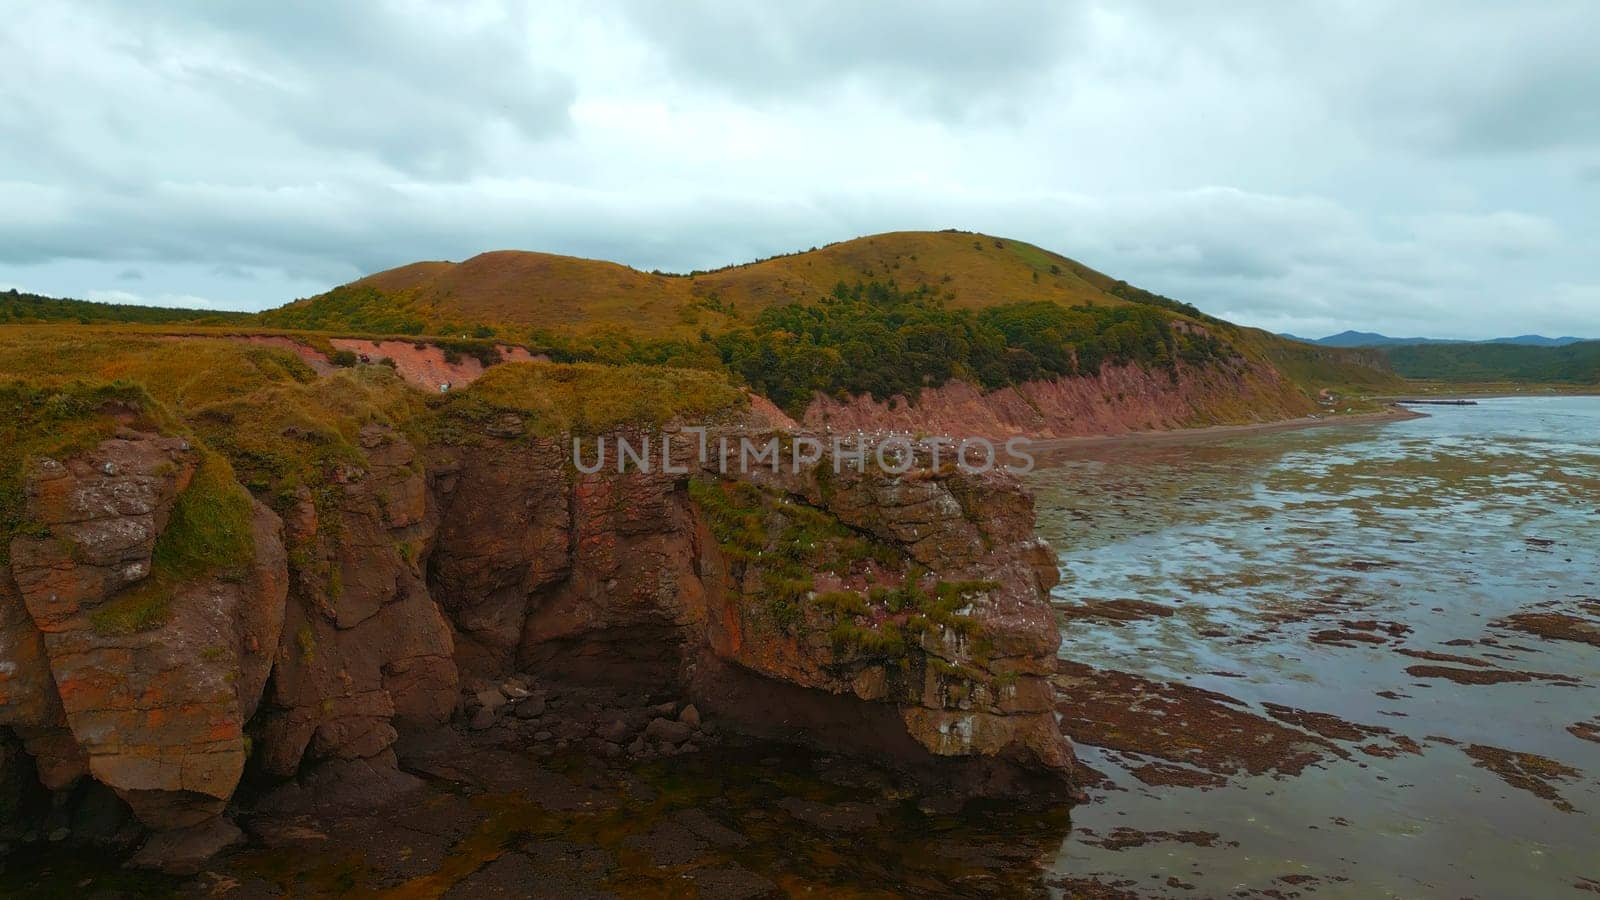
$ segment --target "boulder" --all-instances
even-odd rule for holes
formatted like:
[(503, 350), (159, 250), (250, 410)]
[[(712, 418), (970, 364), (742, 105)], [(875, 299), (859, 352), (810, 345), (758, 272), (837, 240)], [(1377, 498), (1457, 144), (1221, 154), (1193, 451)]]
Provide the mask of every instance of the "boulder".
[(158, 870), (170, 875), (185, 876), (197, 874), (208, 859), (225, 849), (242, 844), (245, 840), (242, 832), (231, 823), (221, 819), (213, 819), (187, 828), (154, 832), (128, 862), (131, 867)]
[(644, 733), (647, 738), (653, 739), (663, 742), (678, 743), (686, 740), (693, 735), (693, 727), (685, 723), (662, 718), (656, 718), (651, 721), (646, 728)]

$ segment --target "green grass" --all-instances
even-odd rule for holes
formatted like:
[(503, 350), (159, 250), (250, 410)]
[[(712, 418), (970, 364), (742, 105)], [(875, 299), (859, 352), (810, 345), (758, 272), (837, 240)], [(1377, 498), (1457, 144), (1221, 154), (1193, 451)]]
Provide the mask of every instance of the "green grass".
[(188, 412), (191, 425), (205, 442), (229, 457), (242, 482), (280, 512), (289, 509), (304, 488), (317, 500), (327, 501), (333, 473), (341, 466), (361, 467), (367, 460), (357, 438), (362, 427), (371, 421), (401, 430), (426, 413), (426, 395), (407, 386), (393, 370), (384, 366), (361, 366), (306, 383), (292, 382), (273, 384), (249, 395), (198, 407)]
[[(0, 565), (9, 565), (11, 540), (18, 535), (49, 536), (48, 528), (27, 519), (23, 481), (27, 465), (41, 457), (64, 458), (90, 449), (115, 433), (113, 411), (145, 428), (173, 433), (183, 430), (142, 386), (125, 382), (94, 384), (68, 382), (37, 385), (11, 379), (0, 382), (0, 502)], [(174, 585), (217, 572), (237, 570), (251, 562), (250, 497), (236, 482), (227, 459), (202, 449), (200, 465), (186, 490), (176, 500), (166, 529), (156, 541), (151, 576), (91, 612), (91, 623), (102, 633), (128, 633), (157, 625), (164, 619)]]
[(0, 375), (45, 388), (53, 384), (122, 382), (141, 385), (149, 395), (180, 417), (188, 409), (226, 399), (247, 396), (273, 384), (304, 383), (316, 380), (316, 375), (304, 361), (287, 350), (239, 343), (222, 337), (172, 337), (128, 327), (0, 326)]
[(709, 372), (640, 365), (614, 366), (586, 363), (507, 363), (492, 368), (466, 389), (430, 398), (435, 434), (452, 426), (469, 431), (508, 412), (519, 417), (530, 434), (548, 437), (566, 433), (594, 434), (626, 425), (661, 426), (675, 419), (702, 422), (743, 407), (748, 402), (743, 392), (724, 378)]
[(265, 326), (310, 331), (352, 329), (368, 332), (395, 335), (419, 335), (433, 323), (435, 333), (449, 333), (440, 327), (450, 324), (440, 320), (429, 321), (422, 312), (413, 309), (404, 297), (391, 295), (365, 285), (353, 284), (338, 287), (316, 298), (316, 302), (293, 304), (258, 314), (257, 321)]

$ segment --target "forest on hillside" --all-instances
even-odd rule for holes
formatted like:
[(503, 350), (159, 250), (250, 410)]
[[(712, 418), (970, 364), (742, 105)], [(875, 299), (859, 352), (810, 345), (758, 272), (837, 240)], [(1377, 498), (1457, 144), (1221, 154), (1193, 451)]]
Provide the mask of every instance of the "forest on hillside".
[(75, 322), (81, 324), (131, 323), (136, 324), (218, 324), (246, 321), (254, 315), (250, 313), (106, 303), (66, 298), (54, 298), (12, 290), (0, 292), (0, 324), (25, 323)]
[(1396, 372), (1405, 378), (1450, 381), (1479, 382), (1505, 381), (1551, 383), (1600, 384), (1600, 340), (1555, 347), (1547, 347), (1490, 343), (1458, 344), (1428, 344), (1388, 348), (1384, 350)]
[(703, 331), (697, 340), (643, 340), (623, 331), (607, 331), (580, 338), (543, 335), (547, 351), (554, 359), (671, 365), (726, 370), (786, 409), (798, 412), (816, 392), (838, 396), (866, 394), (882, 400), (899, 394), (914, 398), (921, 388), (960, 379), (991, 389), (1041, 378), (1094, 375), (1105, 365), (1135, 363), (1176, 375), (1179, 362), (1198, 365), (1239, 354), (1216, 335), (1156, 306), (1066, 307), (1047, 301), (1019, 302), (977, 310), (951, 308), (928, 287), (903, 292), (892, 282), (871, 281), (837, 285), (831, 295), (814, 304), (791, 304), (763, 309), (749, 325), (715, 335)]

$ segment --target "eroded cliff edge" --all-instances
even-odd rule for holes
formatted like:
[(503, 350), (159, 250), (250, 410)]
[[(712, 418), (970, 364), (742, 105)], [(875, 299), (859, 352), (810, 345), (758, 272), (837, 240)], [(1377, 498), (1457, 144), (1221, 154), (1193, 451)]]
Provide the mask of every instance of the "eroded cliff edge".
[[(239, 836), (227, 813), (240, 784), (321, 804), (358, 804), (410, 785), (393, 752), (398, 736), (445, 726), (469, 680), (531, 670), (555, 679), (665, 683), (736, 729), (873, 755), (955, 795), (1065, 797), (1072, 751), (1057, 729), (1048, 682), (1059, 638), (1044, 596), (1057, 577), (1051, 552), (1034, 537), (1032, 502), (1011, 477), (921, 466), (899, 476), (818, 461), (800, 469), (724, 474), (695, 456), (692, 440), (676, 443), (671, 470), (580, 473), (572, 464), (571, 431), (547, 413), (551, 396), (583, 377), (557, 367), (504, 366), (474, 394), (422, 406), (381, 371), (289, 384), (281, 397), (222, 400), (170, 418), (135, 391), (75, 398), (82, 439), (22, 462), (19, 511), (0, 577), (0, 802), (12, 811), (0, 840), (42, 836), (143, 844), (134, 862), (184, 871)], [(716, 427), (728, 433), (786, 439), (743, 403), (717, 403)], [(659, 435), (589, 414), (579, 424), (594, 444)], [(352, 395), (382, 400), (352, 411)]]

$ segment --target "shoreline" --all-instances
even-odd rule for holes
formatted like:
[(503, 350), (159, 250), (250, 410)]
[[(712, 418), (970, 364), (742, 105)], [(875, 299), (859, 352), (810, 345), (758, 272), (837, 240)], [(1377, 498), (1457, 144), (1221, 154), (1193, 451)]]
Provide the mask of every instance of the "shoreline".
[(1461, 392), (1388, 395), (1378, 398), (1387, 402), (1396, 403), (1412, 400), (1425, 401), (1467, 399), (1528, 399), (1578, 397), (1600, 397), (1600, 388), (1583, 388), (1578, 390), (1535, 392), (1508, 390), (1465, 391)]
[(1306, 416), (1271, 422), (1223, 425), (1106, 435), (1089, 435), (1072, 437), (1035, 439), (1030, 449), (1038, 454), (1085, 447), (1125, 444), (1143, 444), (1215, 439), (1344, 424), (1377, 424), (1426, 418), (1428, 414), (1395, 406), (1386, 409), (1367, 413), (1316, 417)]

